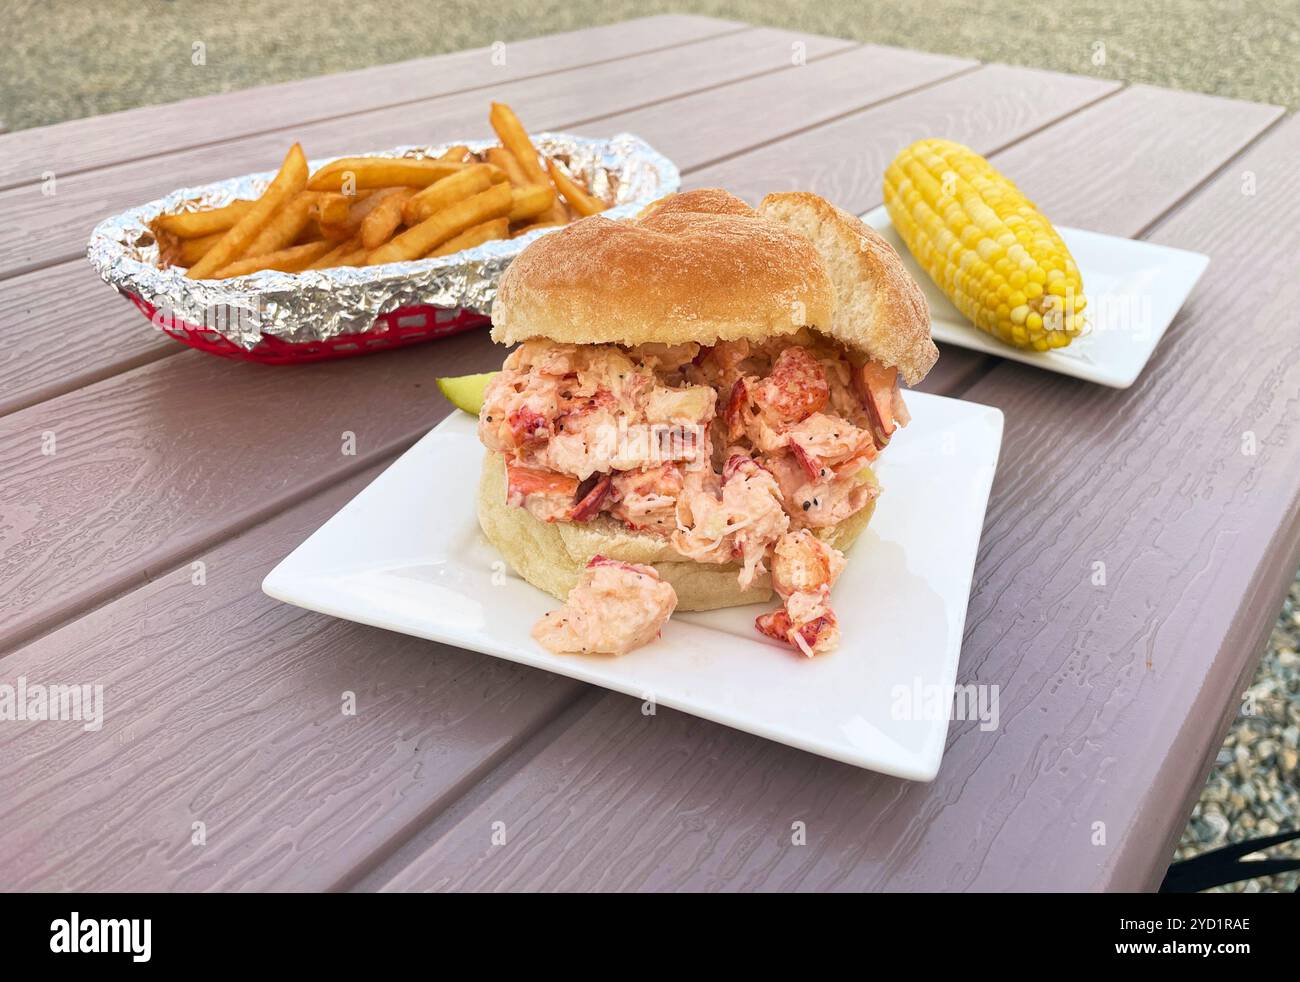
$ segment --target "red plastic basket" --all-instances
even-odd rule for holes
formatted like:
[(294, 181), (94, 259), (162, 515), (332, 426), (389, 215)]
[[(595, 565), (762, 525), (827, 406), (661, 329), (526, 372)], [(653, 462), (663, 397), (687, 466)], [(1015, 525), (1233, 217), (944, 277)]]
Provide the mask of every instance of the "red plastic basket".
[(489, 323), (491, 318), (473, 311), (424, 305), (405, 307), (378, 317), (373, 327), (365, 332), (340, 335), (323, 341), (291, 342), (267, 336), (251, 350), (239, 346), (214, 329), (194, 325), (173, 317), (155, 318), (156, 308), (137, 296), (127, 293), (128, 299), (165, 334), (186, 345), (218, 356), (267, 364), (293, 364), (357, 356), (423, 342), (480, 327)]

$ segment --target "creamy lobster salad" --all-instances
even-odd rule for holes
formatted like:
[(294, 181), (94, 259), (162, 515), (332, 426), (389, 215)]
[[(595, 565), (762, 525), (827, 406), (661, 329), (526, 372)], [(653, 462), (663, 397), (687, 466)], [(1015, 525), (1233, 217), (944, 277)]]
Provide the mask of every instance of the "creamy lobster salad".
[[(681, 557), (705, 564), (734, 564), (742, 590), (768, 570), (783, 607), (757, 617), (756, 629), (810, 657), (836, 647), (839, 632), (828, 594), (845, 563), (842, 554), (813, 533), (842, 523), (867, 506), (879, 492), (869, 465), (908, 416), (898, 385), (897, 369), (863, 360), (832, 340), (807, 330), (767, 342), (731, 341), (711, 345), (578, 345), (536, 340), (518, 346), (488, 387), (478, 423), (481, 442), (505, 458), (507, 501), (545, 522), (588, 522), (602, 515), (635, 532), (664, 538)], [(562, 610), (541, 619), (533, 635), (551, 650), (622, 652), (654, 638), (676, 603), (674, 591), (651, 568), (596, 557)]]

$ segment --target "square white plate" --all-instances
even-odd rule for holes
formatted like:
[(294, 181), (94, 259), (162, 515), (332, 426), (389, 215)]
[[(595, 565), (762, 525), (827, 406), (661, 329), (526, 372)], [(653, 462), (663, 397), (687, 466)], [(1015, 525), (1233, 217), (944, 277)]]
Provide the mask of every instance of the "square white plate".
[(913, 422), (895, 436), (875, 470), (884, 489), (871, 524), (849, 552), (849, 564), (832, 592), (843, 638), (839, 650), (810, 660), (756, 633), (754, 617), (777, 604), (673, 615), (656, 642), (621, 657), (550, 654), (531, 639), (533, 622), (559, 603), (509, 571), (478, 528), (475, 500), (483, 449), (476, 436), (476, 419), (456, 411), (413, 447), (274, 569), (262, 584), (267, 595), (304, 608), (489, 654), (613, 689), (841, 761), (916, 780), (933, 779), (943, 751), (976, 553), (1001, 441), (1002, 414), (998, 409), (921, 393), (907, 395)]
[(899, 253), (911, 274), (924, 289), (932, 317), (932, 334), (935, 340), (998, 356), (1114, 388), (1128, 388), (1141, 373), (1159, 341), (1210, 262), (1206, 255), (1151, 243), (1066, 227), (1057, 227), (1080, 269), (1091, 329), (1066, 347), (1045, 352), (1025, 351), (1006, 345), (971, 325), (920, 267), (893, 227), (884, 205), (861, 217), (881, 233)]

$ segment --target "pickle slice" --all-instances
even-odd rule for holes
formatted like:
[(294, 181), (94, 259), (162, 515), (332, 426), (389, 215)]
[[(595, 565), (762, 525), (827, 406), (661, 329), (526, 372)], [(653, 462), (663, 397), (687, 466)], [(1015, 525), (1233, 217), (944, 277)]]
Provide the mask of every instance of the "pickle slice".
[(439, 389), (448, 400), (458, 408), (476, 417), (481, 409), (487, 385), (497, 372), (484, 373), (454, 377), (437, 378), (436, 383)]

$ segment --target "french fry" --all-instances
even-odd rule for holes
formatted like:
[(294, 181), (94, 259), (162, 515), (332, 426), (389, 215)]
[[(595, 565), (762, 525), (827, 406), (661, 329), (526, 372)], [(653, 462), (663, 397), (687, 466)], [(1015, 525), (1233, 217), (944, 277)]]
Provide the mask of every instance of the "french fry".
[(332, 244), (327, 239), (285, 249), (273, 253), (240, 260), (219, 269), (212, 278), (224, 279), (272, 269), (287, 272), (299, 272), (330, 250)]
[(352, 197), (336, 192), (315, 193), (314, 211), (313, 215), (322, 228), (347, 224), (351, 209), (356, 203)]
[(246, 246), (254, 240), (279, 206), (303, 189), (307, 181), (308, 167), (300, 145), (295, 143), (287, 154), (279, 172), (253, 207), (228, 230), (223, 236), (186, 274), (188, 278), (203, 279), (233, 262)]
[(360, 226), (361, 246), (368, 250), (375, 249), (389, 240), (402, 222), (403, 216), (403, 207), (410, 199), (415, 190), (408, 188), (401, 188), (388, 195), (366, 214)]
[(339, 265), (338, 260), (360, 249), (360, 238), (354, 237), (334, 244), (333, 248), (310, 264), (305, 268), (310, 270), (330, 268)]
[(508, 183), (502, 182), (436, 212), (424, 221), (400, 234), (367, 256), (365, 262), (369, 265), (409, 260), (421, 257), (467, 229), (495, 218), (506, 217), (512, 206), (512, 190)]
[(173, 262), (188, 268), (200, 260), (220, 239), (224, 233), (219, 231), (197, 238), (180, 240)]
[(335, 160), (312, 175), (307, 185), (309, 190), (328, 191), (356, 190), (399, 186), (421, 188), (465, 168), (466, 164), (449, 161), (407, 158), (354, 157)]
[(558, 164), (555, 160), (547, 158), (547, 166), (551, 179), (567, 203), (581, 216), (586, 217), (607, 209), (606, 205), (580, 187)]
[(361, 200), (356, 201), (350, 207), (346, 221), (339, 225), (329, 227), (330, 237), (340, 241), (355, 237), (367, 215), (387, 198), (398, 193), (408, 192), (412, 189), (395, 187), (374, 190)]
[(529, 178), (513, 154), (507, 149), (503, 147), (493, 147), (486, 152), (487, 162), (501, 169), (507, 176), (511, 184), (517, 187), (525, 187), (530, 185)]
[(569, 223), (566, 221), (539, 221), (522, 227), (511, 234), (511, 238), (519, 237), (541, 228), (562, 227)]
[(163, 215), (154, 220), (155, 229), (182, 238), (197, 238), (214, 233), (228, 230), (254, 206), (254, 200), (238, 199), (223, 207), (202, 211)]
[[(165, 268), (179, 264), (181, 246), (186, 240), (181, 240), (175, 236), (160, 232), (157, 228), (153, 229), (154, 238), (158, 248), (160, 265)], [(222, 233), (215, 233), (219, 236)]]
[(490, 110), (489, 121), (505, 149), (509, 150), (514, 156), (526, 175), (530, 184), (548, 184), (547, 178), (539, 162), (538, 153), (521, 122), (508, 104), (493, 102)]
[(536, 217), (549, 210), (556, 199), (555, 190), (549, 184), (545, 185), (533, 185), (523, 188), (512, 189), (512, 207), (508, 217), (511, 223), (523, 222)]
[(287, 201), (275, 212), (259, 234), (244, 250), (243, 256), (260, 256), (273, 253), (292, 245), (310, 222), (317, 195), (313, 192), (302, 191)]
[(501, 145), (473, 153), (466, 144), (450, 146), (435, 159), (360, 156), (340, 158), (311, 174), (299, 143), (293, 145), (272, 182), (256, 201), (237, 200), (222, 208), (160, 216), (152, 222), (163, 264), (186, 266), (189, 279), (224, 278), (270, 269), (293, 272), (352, 264), (370, 265), (452, 254), (485, 242), (567, 224), (578, 217), (595, 214), (608, 208), (557, 161), (543, 157), (510, 105), (493, 102), (488, 117)]
[(348, 224), (358, 229), (367, 214), (387, 197), (404, 189), (398, 188), (385, 188), (376, 190), (365, 198), (354, 203), (349, 210)]
[(342, 257), (334, 263), (336, 267), (353, 266), (353, 267), (365, 264), (368, 255), (368, 251), (364, 249), (360, 249)]
[(426, 258), (448, 255), (474, 247), (483, 243), (506, 238), (508, 234), (509, 222), (507, 218), (498, 218), (474, 226), (455, 236), (430, 252)]
[[(188, 268), (198, 262), (223, 236), (224, 232), (218, 231), (198, 238), (184, 239), (169, 236), (162, 250), (164, 264), (176, 265)], [(309, 234), (310, 230), (304, 228), (294, 239), (292, 243), (287, 243), (277, 248), (282, 248), (290, 244), (303, 244), (320, 238), (320, 234)], [(263, 249), (256, 243), (248, 248), (250, 254), (259, 255), (271, 250)], [(256, 245), (257, 251), (253, 252)]]
[(292, 244), (299, 245), (319, 240), (326, 237), (319, 223), (313, 218), (309, 218), (307, 223)]
[(395, 188), (361, 190), (354, 195), (338, 194), (323, 191), (321, 195), (327, 195), (346, 203), (346, 208), (341, 208), (332, 200), (325, 205), (329, 221), (321, 220), (322, 235), (336, 242), (341, 242), (355, 237), (365, 216), (386, 196), (403, 189)]
[(566, 224), (572, 220), (572, 216), (563, 201), (557, 196), (548, 210), (540, 215), (537, 220), (538, 223), (559, 224)]
[(504, 182), (504, 172), (488, 163), (472, 165), (421, 190), (405, 203), (402, 213), (403, 222), (410, 226), (417, 225), (434, 213), (457, 201), (488, 189), (495, 182), (494, 177), (500, 177)]
[(320, 225), (321, 233), (321, 237), (336, 243), (346, 241), (355, 235), (355, 230), (347, 225)]

